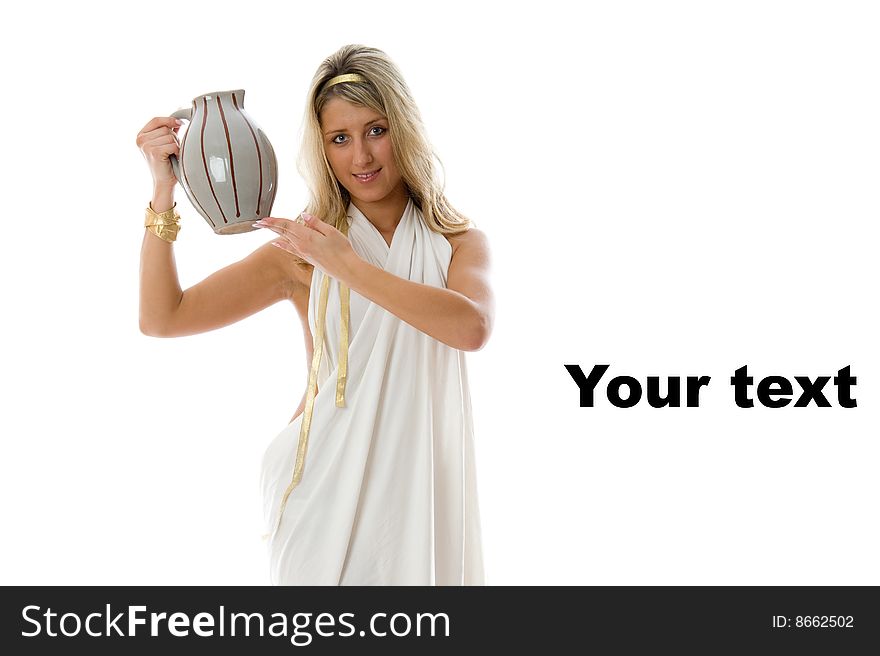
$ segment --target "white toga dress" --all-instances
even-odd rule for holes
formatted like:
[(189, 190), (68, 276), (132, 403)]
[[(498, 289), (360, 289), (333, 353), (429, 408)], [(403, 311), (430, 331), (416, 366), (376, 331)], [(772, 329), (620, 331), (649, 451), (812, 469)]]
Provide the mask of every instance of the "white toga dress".
[[(281, 513), (282, 499), (290, 486), (305, 412), (283, 429), (268, 446), (263, 459), (261, 478), (272, 585), (483, 585), (484, 579), (474, 456), (472, 413), (464, 352), (448, 346), (414, 328), (380, 306), (350, 290), (350, 329), (344, 407), (337, 407), (335, 387), (340, 350), (340, 299), (338, 282), (330, 278), (322, 356), (317, 373), (317, 385), (300, 482), (290, 491)], [(418, 208), (410, 200), (396, 229), (390, 249), (382, 235), (354, 205), (349, 205), (349, 238), (355, 251), (366, 261), (404, 279), (444, 288), (453, 249), (446, 238), (428, 228)], [(312, 276), (308, 322), (316, 342), (319, 293), (325, 274), (316, 268)]]

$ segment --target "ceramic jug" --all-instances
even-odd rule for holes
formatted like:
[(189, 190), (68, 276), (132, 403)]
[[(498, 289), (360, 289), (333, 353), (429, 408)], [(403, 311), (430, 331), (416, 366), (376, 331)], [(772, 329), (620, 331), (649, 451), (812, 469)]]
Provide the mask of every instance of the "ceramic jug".
[(175, 176), (195, 209), (205, 218), (217, 234), (234, 234), (254, 230), (252, 222), (270, 215), (277, 189), (277, 163), (274, 151), (267, 137), (244, 109), (244, 89), (207, 93), (193, 99), (191, 106), (174, 112), (170, 116), (189, 121), (180, 144), (179, 159), (171, 154), (170, 159)]

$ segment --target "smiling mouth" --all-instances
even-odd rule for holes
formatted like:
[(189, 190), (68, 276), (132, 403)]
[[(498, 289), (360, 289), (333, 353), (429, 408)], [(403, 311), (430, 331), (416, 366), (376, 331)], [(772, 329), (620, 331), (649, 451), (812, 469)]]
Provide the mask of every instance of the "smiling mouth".
[(353, 174), (354, 177), (360, 181), (367, 182), (373, 179), (377, 176), (381, 169), (376, 170), (368, 173), (362, 174)]

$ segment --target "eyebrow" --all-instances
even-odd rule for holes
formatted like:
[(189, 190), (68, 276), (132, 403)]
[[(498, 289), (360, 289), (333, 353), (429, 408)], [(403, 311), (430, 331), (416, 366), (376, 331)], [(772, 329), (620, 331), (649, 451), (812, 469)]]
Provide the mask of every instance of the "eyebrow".
[[(365, 123), (363, 127), (366, 127), (372, 124), (380, 121), (387, 120), (387, 117), (381, 116), (376, 118), (372, 119)], [(325, 132), (323, 136), (328, 136), (332, 134), (339, 133), (347, 131), (343, 129), (336, 129), (338, 130), (333, 130)]]

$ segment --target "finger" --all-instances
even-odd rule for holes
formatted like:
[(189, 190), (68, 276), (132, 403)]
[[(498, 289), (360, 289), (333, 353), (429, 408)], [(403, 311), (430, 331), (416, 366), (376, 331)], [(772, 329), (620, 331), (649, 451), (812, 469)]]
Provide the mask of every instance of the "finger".
[(306, 213), (302, 213), (298, 216), (294, 220), (277, 217), (265, 217), (260, 221), (273, 222), (278, 222), (286, 224), (290, 224), (291, 223), (301, 225), (306, 225), (305, 214)]
[(141, 132), (148, 132), (164, 126), (165, 127), (171, 128), (179, 124), (178, 119), (168, 116), (166, 117), (156, 117), (152, 119), (142, 128)]
[(284, 236), (284, 232), (278, 228), (266, 225), (263, 225), (253, 224), (255, 227), (260, 228), (267, 229), (283, 237)]
[(292, 221), (285, 233), (285, 235), (296, 243), (301, 244), (309, 241), (315, 236), (315, 232), (306, 226)]
[[(286, 231), (279, 227), (267, 226), (259, 226), (269, 229), (278, 235), (280, 239), (276, 239), (274, 243), (279, 242), (277, 243), (288, 248), (294, 247), (301, 242), (300, 241), (297, 236), (288, 231)], [(290, 251), (298, 255), (298, 252)]]
[(270, 243), (274, 246), (291, 254), (301, 258), (302, 259), (306, 259), (303, 254), (298, 251), (291, 243), (283, 239), (279, 239), (271, 242)]
[(272, 217), (267, 217), (254, 223), (253, 226), (269, 228), (279, 234), (289, 236), (292, 238), (303, 239), (309, 237), (309, 228), (291, 220)]
[(318, 217), (304, 212), (302, 215), (305, 221), (304, 225), (309, 228), (323, 234), (328, 234), (333, 227), (328, 224), (320, 220)]
[(179, 147), (175, 144), (164, 145), (155, 147), (144, 153), (145, 157), (155, 159), (165, 159), (165, 157), (157, 157), (161, 155), (179, 155)]
[(176, 135), (170, 134), (164, 134), (166, 135), (161, 135), (154, 138), (143, 143), (145, 147), (152, 147), (159, 146), (167, 144), (174, 144), (178, 143)]
[(156, 157), (158, 155), (179, 154), (180, 147), (176, 140), (172, 140), (164, 143), (156, 143), (145, 145), (140, 150), (146, 158)]
[(176, 136), (176, 133), (171, 129), (167, 127), (161, 127), (148, 132), (142, 132), (137, 135), (136, 142), (139, 147), (144, 144), (161, 137), (170, 136)]

